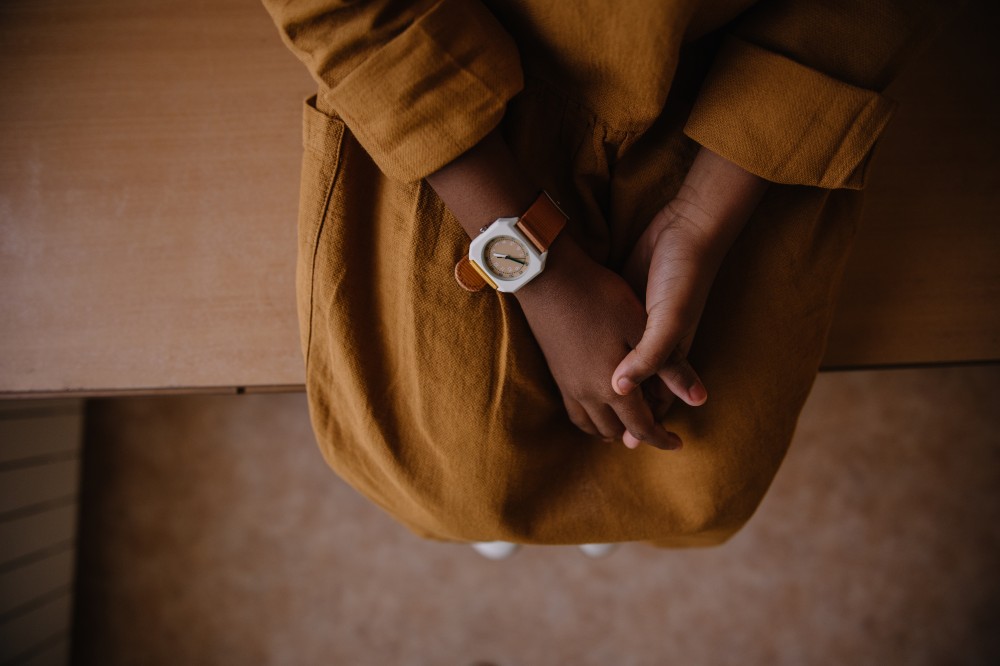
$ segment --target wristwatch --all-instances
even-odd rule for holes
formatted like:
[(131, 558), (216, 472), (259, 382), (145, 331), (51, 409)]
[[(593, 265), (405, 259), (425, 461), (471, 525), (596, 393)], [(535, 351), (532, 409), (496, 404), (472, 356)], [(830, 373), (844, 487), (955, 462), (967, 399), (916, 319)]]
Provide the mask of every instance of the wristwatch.
[(478, 291), (488, 285), (501, 292), (513, 293), (539, 275), (544, 269), (549, 247), (566, 224), (567, 217), (547, 193), (542, 192), (528, 210), (519, 217), (500, 218), (482, 229), (471, 242), (468, 256), (461, 259), (455, 267), (455, 276), (460, 286), (469, 291)]

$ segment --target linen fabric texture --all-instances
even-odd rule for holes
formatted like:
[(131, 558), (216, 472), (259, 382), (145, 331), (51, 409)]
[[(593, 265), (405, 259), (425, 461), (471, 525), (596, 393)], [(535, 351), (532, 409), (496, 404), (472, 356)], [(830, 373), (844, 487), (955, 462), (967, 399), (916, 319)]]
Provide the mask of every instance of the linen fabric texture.
[[(401, 1), (263, 0), (287, 44), (313, 74), (319, 93), (304, 104), (304, 154), (299, 222), (298, 301), (311, 419), (324, 458), (336, 473), (417, 535), (438, 540), (561, 544), (642, 540), (665, 548), (719, 544), (736, 532), (753, 514), (781, 463), (821, 360), (840, 281), (860, 211), (860, 194), (876, 143), (895, 106), (881, 93), (908, 54), (924, 40), (941, 11), (932, 3), (857, 0), (776, 2), (496, 0)], [(700, 144), (774, 183), (729, 253), (713, 287), (689, 358), (708, 388), (710, 400), (698, 409), (675, 403), (663, 422), (685, 442), (681, 451), (633, 450), (586, 435), (570, 423), (556, 385), (515, 298), (489, 290), (471, 294), (458, 287), (452, 270), (470, 239), (423, 179), (477, 143), (498, 125), (529, 176), (555, 196), (571, 219), (566, 229), (594, 259), (618, 271), (654, 213), (675, 195)]]

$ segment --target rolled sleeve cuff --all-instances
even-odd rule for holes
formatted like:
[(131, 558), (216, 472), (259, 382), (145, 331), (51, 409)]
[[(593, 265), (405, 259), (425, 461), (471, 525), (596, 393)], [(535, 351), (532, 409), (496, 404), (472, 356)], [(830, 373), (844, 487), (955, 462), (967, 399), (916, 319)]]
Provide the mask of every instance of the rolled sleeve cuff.
[(730, 38), (721, 51), (700, 92), (684, 130), (690, 138), (762, 178), (779, 183), (835, 188), (862, 189), (871, 155), (876, 141), (892, 116), (896, 104), (876, 92), (847, 84), (785, 57), (736, 38)]
[(415, 181), (438, 170), (476, 144), (500, 123), (508, 101), (524, 86), (519, 54), (510, 36), (483, 5), (465, 0), (443, 0), (407, 27), (329, 91), (329, 103), (387, 177), (403, 181)]

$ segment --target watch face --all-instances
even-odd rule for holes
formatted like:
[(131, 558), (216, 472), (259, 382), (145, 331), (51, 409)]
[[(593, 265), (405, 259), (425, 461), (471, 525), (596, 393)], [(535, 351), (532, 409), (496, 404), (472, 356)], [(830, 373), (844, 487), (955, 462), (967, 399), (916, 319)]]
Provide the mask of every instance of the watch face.
[(519, 277), (527, 270), (529, 263), (529, 257), (527, 249), (519, 240), (510, 236), (498, 236), (488, 242), (483, 251), (483, 257), (485, 264), (489, 271), (501, 279), (515, 279)]

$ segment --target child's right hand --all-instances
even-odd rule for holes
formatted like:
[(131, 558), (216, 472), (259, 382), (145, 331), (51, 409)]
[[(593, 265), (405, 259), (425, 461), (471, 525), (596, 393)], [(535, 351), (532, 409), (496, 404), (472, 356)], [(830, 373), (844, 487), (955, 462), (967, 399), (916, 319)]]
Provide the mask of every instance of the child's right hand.
[[(564, 232), (552, 245), (545, 272), (515, 293), (561, 393), (571, 421), (585, 432), (609, 439), (621, 439), (626, 430), (638, 440), (662, 449), (680, 448), (681, 440), (658, 423), (661, 413), (655, 415), (647, 401), (652, 396), (643, 394), (645, 383), (625, 397), (612, 391), (610, 377), (620, 360), (633, 349), (644, 333), (646, 316), (645, 309), (632, 289), (623, 278), (593, 260)], [(625, 444), (634, 449), (639, 442), (631, 440)], [(654, 376), (649, 381), (662, 381)]]

